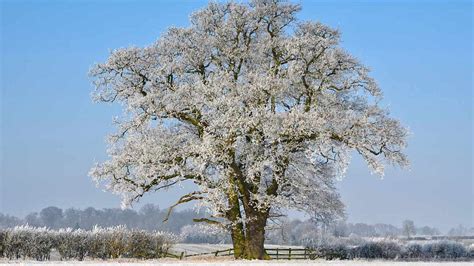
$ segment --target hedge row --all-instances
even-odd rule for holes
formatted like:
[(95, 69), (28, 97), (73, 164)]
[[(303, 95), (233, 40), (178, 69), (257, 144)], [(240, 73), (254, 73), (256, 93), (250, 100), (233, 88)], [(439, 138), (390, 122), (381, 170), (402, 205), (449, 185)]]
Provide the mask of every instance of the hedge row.
[(370, 241), (356, 246), (350, 246), (342, 243), (318, 245), (314, 246), (308, 246), (313, 252), (313, 256), (330, 260), (335, 259), (345, 260), (348, 259), (378, 259), (401, 260), (474, 260), (474, 247), (467, 248), (460, 243), (451, 241), (435, 241), (421, 244), (415, 243), (410, 243), (406, 244), (390, 241), (382, 241), (372, 242)]
[(44, 228), (36, 228), (28, 226), (21, 226), (10, 229), (0, 229), (0, 257), (5, 257), (9, 259), (14, 259), (27, 258), (39, 260), (49, 260), (52, 249), (58, 250), (61, 260), (70, 259), (82, 260), (86, 257), (106, 259), (113, 258), (137, 258), (142, 259), (159, 258), (165, 256), (171, 245), (177, 241), (177, 237), (172, 234), (160, 232), (149, 232), (142, 230), (128, 230), (122, 226), (107, 228), (102, 228), (96, 227), (91, 231), (67, 229), (51, 230)]

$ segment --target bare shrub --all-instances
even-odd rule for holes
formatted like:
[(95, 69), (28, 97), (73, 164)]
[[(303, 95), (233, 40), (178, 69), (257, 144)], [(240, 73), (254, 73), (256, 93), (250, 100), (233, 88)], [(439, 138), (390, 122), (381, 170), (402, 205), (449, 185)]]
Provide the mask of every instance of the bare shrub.
[(8, 231), (4, 229), (0, 229), (0, 258), (3, 257), (4, 257), (4, 252), (6, 244), (7, 232)]
[(61, 257), (61, 260), (66, 259), (76, 259), (82, 261), (86, 255), (88, 251), (89, 241), (89, 232), (80, 229), (76, 230), (72, 230), (70, 227), (66, 229), (61, 229), (57, 232), (56, 237), (56, 241), (57, 243), (56, 248), (59, 253)]
[(50, 260), (50, 251), (54, 248), (59, 252), (61, 260), (67, 260), (71, 259), (82, 260), (87, 256), (94, 258), (99, 258), (104, 259), (126, 257), (143, 259), (164, 257), (168, 249), (179, 239), (174, 235), (169, 233), (155, 232), (150, 233), (143, 230), (128, 230), (123, 226), (107, 228), (96, 227), (90, 231), (80, 230), (82, 229), (74, 230), (70, 228), (62, 229), (56, 231), (45, 228), (38, 228), (27, 226), (21, 226), (10, 229), (0, 230), (0, 256), (4, 256), (10, 259), (30, 258), (38, 260)]
[(446, 241), (442, 241), (440, 242), (433, 242), (423, 245), (423, 252), (425, 257), (437, 259), (456, 259), (466, 257), (468, 254), (467, 249), (461, 244), (456, 242)]
[(460, 260), (473, 259), (474, 248), (468, 249), (461, 243), (450, 241), (435, 241), (423, 244), (411, 243), (404, 244), (391, 240), (365, 241), (361, 241), (356, 245), (351, 245), (349, 239), (333, 239), (333, 242), (317, 242), (316, 245), (306, 246), (312, 250), (315, 257), (327, 259), (379, 259), (396, 260), (400, 259), (419, 260)]
[(404, 247), (403, 256), (403, 257), (411, 259), (415, 259), (422, 258), (423, 256), (423, 249), (421, 245), (416, 243), (409, 243)]

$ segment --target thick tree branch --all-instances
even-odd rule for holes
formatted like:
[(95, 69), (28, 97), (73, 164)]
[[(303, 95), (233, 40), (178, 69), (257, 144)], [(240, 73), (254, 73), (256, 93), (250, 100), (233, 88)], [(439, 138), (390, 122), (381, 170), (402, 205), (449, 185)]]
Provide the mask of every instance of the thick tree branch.
[(200, 200), (204, 198), (205, 197), (199, 196), (197, 196), (203, 194), (203, 192), (197, 191), (195, 191), (187, 194), (181, 197), (176, 203), (169, 207), (167, 214), (164, 219), (163, 222), (167, 222), (172, 211), (175, 207), (181, 204), (192, 201), (196, 200)]

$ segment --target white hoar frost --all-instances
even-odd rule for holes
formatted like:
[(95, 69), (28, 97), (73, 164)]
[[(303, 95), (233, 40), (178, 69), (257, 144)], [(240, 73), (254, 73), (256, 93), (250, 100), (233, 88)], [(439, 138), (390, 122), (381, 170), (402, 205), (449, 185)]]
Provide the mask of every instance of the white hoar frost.
[[(91, 71), (96, 87), (94, 97), (97, 102), (118, 102), (124, 105), (125, 114), (118, 122), (118, 132), (110, 138), (109, 160), (94, 167), (90, 174), (99, 182), (104, 182), (107, 189), (121, 195), (125, 207), (147, 192), (163, 189), (185, 181), (192, 182), (199, 188), (194, 192), (183, 196), (179, 202), (199, 201), (201, 206), (209, 207), (213, 217), (226, 221), (229, 204), (229, 191), (236, 191), (241, 203), (246, 196), (256, 209), (268, 209), (275, 214), (287, 207), (303, 211), (322, 221), (342, 215), (343, 206), (333, 183), (345, 174), (351, 155), (355, 152), (361, 155), (373, 172), (382, 175), (386, 163), (406, 166), (409, 162), (402, 151), (406, 145), (407, 130), (384, 109), (379, 106), (381, 92), (373, 79), (368, 76), (369, 70), (340, 47), (338, 31), (319, 23), (297, 21), (296, 16), (300, 6), (279, 1), (255, 0), (248, 4), (232, 3), (212, 3), (191, 16), (191, 25), (187, 28), (171, 28), (153, 44), (143, 48), (132, 47), (114, 50), (106, 62), (95, 65)], [(246, 195), (236, 186), (233, 177), (247, 186)]]

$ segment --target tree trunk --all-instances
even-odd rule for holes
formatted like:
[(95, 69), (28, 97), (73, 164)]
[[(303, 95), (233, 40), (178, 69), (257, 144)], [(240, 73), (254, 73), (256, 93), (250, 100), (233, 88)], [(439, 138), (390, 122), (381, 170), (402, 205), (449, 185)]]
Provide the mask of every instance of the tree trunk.
[(270, 259), (264, 248), (265, 234), (266, 217), (258, 217), (254, 220), (250, 221), (246, 224), (246, 247), (245, 258), (250, 259)]
[(234, 257), (237, 259), (271, 259), (265, 251), (264, 245), (265, 237), (265, 229), (266, 223), (268, 216), (266, 213), (256, 212), (259, 214), (253, 216), (254, 218), (250, 220), (245, 223), (245, 230), (242, 223), (235, 223), (231, 228), (231, 236), (233, 245), (234, 253)]
[(241, 259), (247, 257), (245, 256), (246, 246), (246, 241), (245, 237), (242, 223), (238, 223), (238, 224), (232, 226), (231, 233), (232, 242), (234, 251), (234, 257), (237, 259)]
[(244, 227), (240, 210), (240, 206), (237, 189), (235, 187), (235, 180), (232, 175), (229, 179), (232, 185), (227, 192), (228, 194), (228, 203), (230, 207), (226, 214), (227, 218), (231, 223), (231, 236), (233, 245), (234, 253), (234, 258), (239, 259), (245, 258), (246, 242)]
[(245, 224), (245, 249), (244, 253), (243, 258), (248, 259), (270, 259), (264, 248), (265, 234), (265, 228), (268, 216), (268, 211), (259, 211), (253, 208), (249, 208), (245, 210), (246, 221)]
[[(248, 184), (245, 180), (239, 167), (234, 161), (231, 166), (236, 176), (230, 176), (229, 181), (231, 186), (228, 191), (228, 201), (230, 208), (227, 214), (228, 219), (233, 222), (231, 232), (234, 250), (234, 257), (238, 259), (270, 259), (264, 248), (265, 234), (265, 228), (269, 213), (269, 209), (265, 210), (259, 210), (256, 203), (251, 201), (250, 191), (257, 188)], [(245, 224), (241, 221), (244, 215), (240, 212), (245, 211)]]

